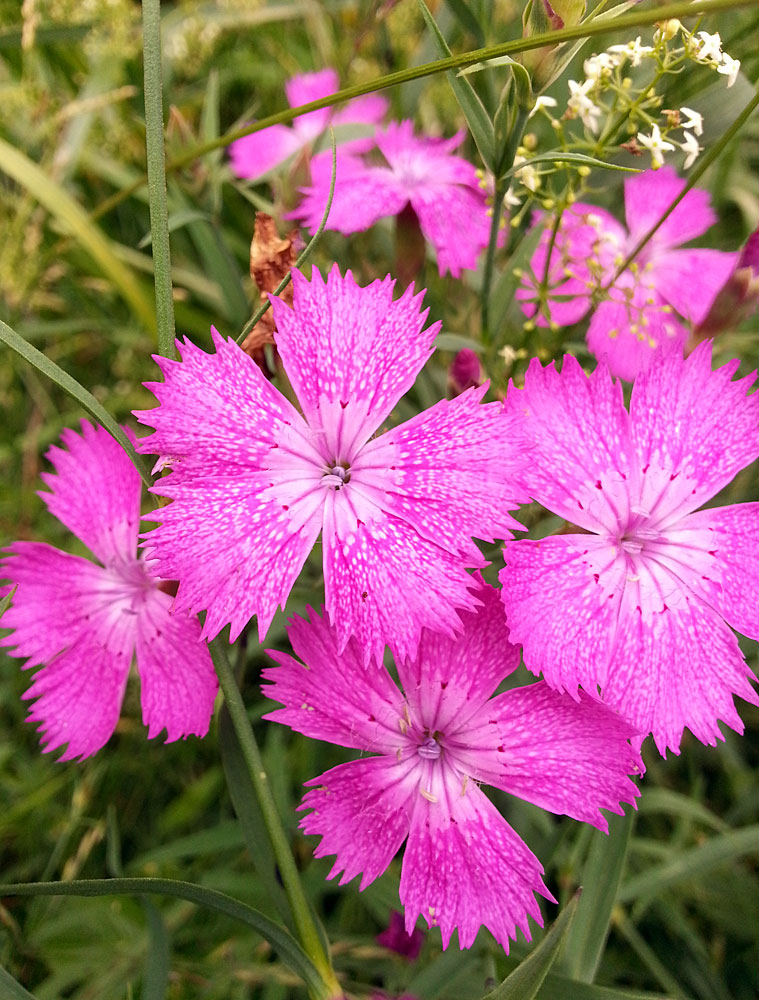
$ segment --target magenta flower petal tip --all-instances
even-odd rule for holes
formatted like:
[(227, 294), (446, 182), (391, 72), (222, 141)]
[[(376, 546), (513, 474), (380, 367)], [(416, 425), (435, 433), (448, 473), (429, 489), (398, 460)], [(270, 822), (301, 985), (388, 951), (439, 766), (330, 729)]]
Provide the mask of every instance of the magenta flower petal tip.
[[(385, 163), (377, 165), (370, 154), (362, 157), (359, 150), (338, 155), (334, 194), (327, 224), (328, 228), (346, 234), (366, 230), (383, 218), (396, 216), (409, 206), (417, 217), (423, 236), (435, 249), (440, 273), (459, 277), (462, 270), (476, 268), (479, 256), (488, 244), (491, 226), (486, 193), (472, 164), (453, 153), (463, 139), (463, 133), (447, 139), (415, 135), (411, 121), (392, 122), (374, 137)], [(332, 159), (330, 155), (321, 153), (312, 162), (311, 185), (303, 189), (303, 200), (293, 215), (312, 231), (321, 224), (331, 185)]]
[(476, 608), (469, 570), (485, 564), (472, 538), (507, 539), (518, 525), (508, 513), (526, 498), (520, 476), (527, 459), (519, 438), (520, 418), (501, 402), (481, 404), (486, 387), (470, 389), (383, 433), (376, 434), (431, 354), (439, 323), (427, 325), (422, 295), (410, 288), (394, 298), (394, 282), (389, 277), (364, 287), (334, 267), (325, 280), (315, 269), (310, 281), (295, 271), (293, 306), (274, 300), (278, 350), (301, 411), (296, 409), (233, 342), (214, 335), (214, 355), (183, 343), (180, 361), (162, 364), (165, 381), (151, 387), (160, 405), (136, 416), (156, 431), (139, 442), (140, 450), (161, 455), (172, 470), (153, 489), (173, 502), (148, 516), (161, 524), (146, 535), (145, 549), (163, 577), (179, 580), (176, 608), (207, 611), (202, 635), (211, 637), (229, 623), (233, 640), (255, 614), (263, 637), (278, 607), (282, 607), (316, 540), (321, 535), (327, 613), (337, 629), (342, 650), (352, 635), (360, 640), (366, 661), (380, 661), (386, 644), (400, 657), (414, 655), (423, 627), (453, 633), (460, 627), (456, 611)]
[(90, 757), (108, 741), (117, 724), (131, 662), (135, 654), (141, 681), (143, 718), (151, 739), (165, 729), (167, 741), (207, 733), (217, 687), (215, 673), (197, 621), (172, 611), (172, 598), (161, 590), (161, 581), (137, 552), (141, 483), (139, 474), (119, 445), (104, 430), (83, 422), (81, 435), (69, 429), (62, 434), (62, 447), (54, 446), (47, 455), (56, 472), (42, 475), (51, 492), (41, 494), (49, 509), (87, 545), (102, 565), (67, 554), (42, 543), (16, 542), (0, 564), (1, 576), (18, 587), (1, 623), (12, 631), (0, 640), (13, 656), (26, 658), (25, 668), (39, 667), (25, 696), (31, 703), (28, 720), (37, 723), (46, 753), (65, 747), (61, 760)]
[[(511, 642), (499, 591), (476, 579), (477, 610), (461, 614), (461, 635), (451, 637), (425, 630), (415, 657), (397, 661), (400, 688), (385, 669), (366, 670), (359, 644), (352, 638), (341, 651), (338, 631), (324, 618), (294, 619), (288, 631), (295, 655), (273, 654), (276, 665), (264, 671), (264, 694), (283, 705), (266, 716), (306, 735), (373, 754), (336, 767), (311, 781), (302, 805), (304, 833), (320, 837), (315, 856), (336, 856), (330, 875), (343, 884), (360, 875), (362, 890), (383, 873), (405, 840), (400, 887), (406, 936), (413, 938), (418, 917), (440, 929), (444, 948), (456, 931), (460, 947), (470, 948), (481, 926), (486, 926), (505, 949), (519, 928), (530, 938), (529, 918), (543, 922), (535, 894), (554, 899), (543, 882), (541, 864), (479, 788), (484, 782), (546, 808), (606, 828), (601, 809), (622, 812), (621, 802), (634, 803), (639, 792), (628, 776), (642, 773), (641, 758), (628, 742), (633, 728), (596, 700), (583, 696), (576, 701), (555, 692), (542, 682), (491, 697), (502, 680), (518, 668), (520, 651)], [(382, 936), (383, 943), (397, 948), (400, 933), (397, 920)]]
[(659, 751), (678, 751), (685, 727), (707, 745), (721, 738), (718, 720), (742, 732), (733, 695), (758, 704), (751, 673), (730, 626), (755, 639), (759, 634), (759, 504), (751, 503), (697, 510), (759, 456), (759, 393), (748, 393), (756, 374), (733, 380), (738, 361), (712, 371), (710, 345), (704, 343), (686, 359), (676, 353), (659, 353), (634, 383), (629, 412), (604, 363), (588, 378), (574, 358), (566, 357), (561, 373), (533, 361), (522, 390), (510, 389), (509, 401), (523, 412), (532, 458), (528, 487), (532, 497), (579, 530), (555, 537), (507, 543), (501, 579), (503, 600), (514, 639), (522, 643), (526, 665), (558, 690), (597, 692), (643, 735), (652, 733)]

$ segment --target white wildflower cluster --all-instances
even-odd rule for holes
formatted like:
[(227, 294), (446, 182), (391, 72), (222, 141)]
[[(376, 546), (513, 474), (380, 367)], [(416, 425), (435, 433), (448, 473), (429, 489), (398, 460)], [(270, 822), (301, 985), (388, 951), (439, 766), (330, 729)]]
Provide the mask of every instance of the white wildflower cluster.
[(686, 50), (689, 56), (697, 62), (715, 68), (717, 72), (727, 77), (727, 86), (731, 87), (735, 82), (740, 68), (740, 61), (733, 58), (727, 53), (723, 51), (721, 39), (719, 33), (710, 34), (705, 31), (699, 31), (694, 34), (688, 33), (683, 29)]

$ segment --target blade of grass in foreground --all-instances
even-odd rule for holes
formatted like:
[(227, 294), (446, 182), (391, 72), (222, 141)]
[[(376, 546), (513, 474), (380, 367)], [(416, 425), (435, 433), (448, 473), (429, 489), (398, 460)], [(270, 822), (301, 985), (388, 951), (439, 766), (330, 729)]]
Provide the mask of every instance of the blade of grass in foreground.
[(142, 479), (147, 487), (152, 486), (152, 479), (142, 459), (136, 452), (132, 443), (110, 413), (76, 380), (45, 355), (27, 342), (10, 327), (0, 320), (0, 340), (8, 346), (77, 401), (95, 420), (109, 432), (125, 451), (139, 472)]
[(36, 164), (23, 153), (0, 138), (0, 171), (8, 175), (42, 205), (87, 251), (103, 273), (112, 281), (139, 321), (150, 331), (155, 334), (157, 329), (153, 307), (146, 290), (134, 273), (117, 257), (109, 240), (80, 205), (60, 185), (55, 182)]

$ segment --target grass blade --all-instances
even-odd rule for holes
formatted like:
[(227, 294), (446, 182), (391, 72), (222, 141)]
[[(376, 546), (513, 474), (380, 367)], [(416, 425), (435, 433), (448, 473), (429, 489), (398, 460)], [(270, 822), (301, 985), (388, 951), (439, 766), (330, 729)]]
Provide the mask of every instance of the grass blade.
[(157, 329), (153, 306), (143, 285), (130, 269), (119, 259), (109, 240), (68, 192), (53, 180), (35, 163), (24, 154), (0, 137), (0, 171), (8, 175), (42, 205), (79, 243), (89, 254), (102, 272), (112, 281), (137, 318), (149, 331), (156, 333)]
[(271, 944), (281, 958), (306, 984), (316, 997), (325, 995), (323, 982), (316, 969), (302, 949), (288, 931), (254, 908), (232, 897), (218, 891), (178, 880), (154, 878), (111, 878), (77, 881), (6, 884), (0, 885), (0, 896), (59, 896), (92, 897), (118, 895), (138, 896), (159, 895), (183, 899), (201, 907), (214, 910), (250, 927)]
[(142, 479), (147, 487), (152, 486), (152, 479), (142, 459), (136, 452), (133, 445), (124, 432), (108, 411), (76, 380), (41, 352), (28, 343), (6, 324), (0, 320), (0, 339), (35, 368), (65, 391), (73, 398), (102, 426), (109, 432), (125, 451), (139, 472)]
[(0, 992), (4, 1000), (36, 1000), (33, 994), (29, 992), (23, 987), (0, 965)]
[(557, 956), (577, 910), (580, 893), (579, 889), (538, 945), (498, 987), (484, 996), (481, 1000), (534, 1000)]
[(169, 935), (161, 913), (149, 899), (144, 899), (143, 906), (146, 915), (149, 940), (143, 979), (142, 1000), (165, 1000), (168, 987), (170, 966), (170, 956)]
[[(448, 77), (455, 96), (463, 112), (484, 164), (493, 172), (495, 171), (495, 137), (493, 124), (485, 108), (469, 81), (449, 72)], [(451, 57), (451, 52), (424, 0), (418, 0), (421, 11), (430, 30), (441, 58)]]
[(594, 831), (590, 848), (583, 872), (583, 894), (577, 909), (577, 916), (566, 938), (562, 964), (563, 970), (572, 979), (587, 983), (593, 983), (604, 949), (611, 923), (612, 911), (618, 896), (619, 885), (623, 873), (633, 824), (632, 816), (610, 816), (608, 836), (599, 830)]

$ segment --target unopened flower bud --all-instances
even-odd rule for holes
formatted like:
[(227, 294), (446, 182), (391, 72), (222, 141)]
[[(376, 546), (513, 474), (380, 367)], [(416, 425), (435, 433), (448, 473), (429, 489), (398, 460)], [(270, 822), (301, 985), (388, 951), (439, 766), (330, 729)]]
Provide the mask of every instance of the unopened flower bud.
[(458, 352), (453, 361), (449, 370), (449, 395), (454, 396), (459, 395), (468, 389), (481, 385), (483, 380), (483, 371), (479, 358), (473, 350), (465, 348)]
[(681, 22), (674, 18), (656, 23), (657, 30), (655, 40), (661, 39), (668, 41), (672, 39), (682, 27)]
[(716, 296), (707, 315), (694, 332), (696, 342), (711, 337), (727, 329), (733, 329), (741, 322), (759, 308), (759, 227), (748, 239), (740, 255), (734, 270)]
[(533, 133), (527, 133), (523, 136), (522, 143), (524, 148), (529, 151), (533, 151), (537, 148), (538, 142), (537, 136)]

